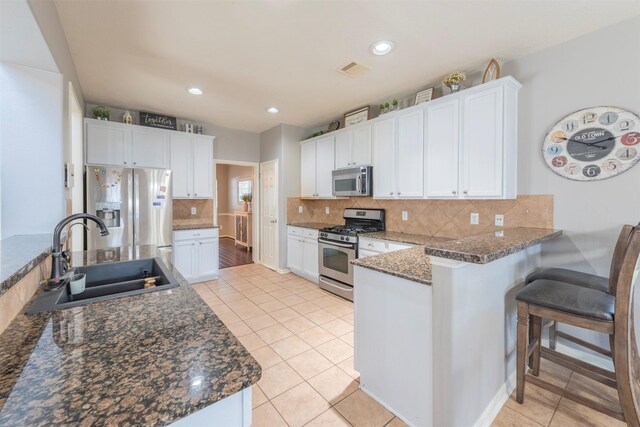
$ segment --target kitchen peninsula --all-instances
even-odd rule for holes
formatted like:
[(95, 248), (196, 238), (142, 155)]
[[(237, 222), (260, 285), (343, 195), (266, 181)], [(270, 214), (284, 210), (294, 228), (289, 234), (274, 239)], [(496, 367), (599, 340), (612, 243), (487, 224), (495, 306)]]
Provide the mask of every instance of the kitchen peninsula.
[(540, 265), (541, 242), (562, 235), (559, 230), (523, 227), (509, 229), (458, 239), (434, 239), (421, 246), (354, 260), (355, 368), (361, 375), (360, 388), (410, 425), (421, 426), (461, 426), (484, 425), (494, 418), (515, 386), (516, 307), (515, 295), (526, 275)]

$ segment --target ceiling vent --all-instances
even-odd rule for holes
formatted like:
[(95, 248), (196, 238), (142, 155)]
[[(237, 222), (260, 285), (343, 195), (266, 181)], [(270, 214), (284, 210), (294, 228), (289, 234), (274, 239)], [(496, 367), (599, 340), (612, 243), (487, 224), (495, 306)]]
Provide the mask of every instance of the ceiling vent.
[(370, 69), (363, 65), (356, 62), (352, 62), (340, 68), (338, 71), (343, 74), (347, 76), (352, 78), (356, 78), (360, 77), (370, 70)]

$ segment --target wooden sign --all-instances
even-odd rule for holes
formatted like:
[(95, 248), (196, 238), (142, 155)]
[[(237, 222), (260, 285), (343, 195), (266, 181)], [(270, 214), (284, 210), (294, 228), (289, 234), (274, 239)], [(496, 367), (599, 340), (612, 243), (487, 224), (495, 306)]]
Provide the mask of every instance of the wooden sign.
[(177, 122), (176, 117), (169, 116), (146, 112), (140, 111), (140, 125), (145, 126), (158, 128), (170, 130), (177, 130)]

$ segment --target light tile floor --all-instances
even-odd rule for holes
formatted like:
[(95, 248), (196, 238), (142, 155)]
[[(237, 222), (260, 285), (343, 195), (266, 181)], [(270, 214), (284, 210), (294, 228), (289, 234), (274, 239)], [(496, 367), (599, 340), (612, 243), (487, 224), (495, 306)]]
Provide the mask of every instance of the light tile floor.
[[(219, 280), (198, 284), (193, 287), (217, 315), (247, 348), (263, 368), (262, 378), (253, 388), (253, 427), (301, 426), (401, 426), (405, 424), (358, 388), (359, 374), (353, 369), (353, 304), (322, 290), (315, 284), (292, 274), (279, 274), (259, 265), (251, 264), (221, 270)], [(494, 422), (493, 426), (557, 426), (572, 425), (615, 426), (624, 424), (597, 412), (527, 383), (524, 405), (518, 405), (512, 397), (504, 406)], [(604, 399), (615, 400), (615, 392), (575, 373), (542, 361), (543, 376), (563, 387), (595, 390)]]

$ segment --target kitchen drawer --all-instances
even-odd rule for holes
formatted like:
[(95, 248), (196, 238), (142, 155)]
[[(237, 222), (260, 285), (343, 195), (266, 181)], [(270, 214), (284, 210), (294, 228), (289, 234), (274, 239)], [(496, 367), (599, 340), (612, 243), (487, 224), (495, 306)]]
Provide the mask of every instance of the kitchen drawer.
[(414, 247), (414, 245), (402, 243), (398, 243), (390, 242), (388, 244), (388, 251), (391, 252), (399, 250), (406, 249)]
[(197, 239), (210, 238), (214, 238), (218, 237), (219, 233), (219, 228), (208, 228), (204, 229), (182, 230), (174, 231), (174, 241), (192, 240)]
[(288, 235), (297, 236), (303, 237), (303, 229), (299, 227), (292, 226), (288, 226)]
[(364, 258), (371, 256), (379, 255), (379, 253), (366, 250), (359, 250), (358, 253), (358, 257), (359, 259)]
[(317, 239), (319, 234), (318, 230), (314, 229), (309, 229), (303, 228), (303, 236), (306, 238), (310, 238)]
[(387, 251), (387, 242), (382, 240), (373, 239), (365, 238), (359, 238), (359, 249), (363, 249), (367, 251), (379, 252), (382, 253)]

